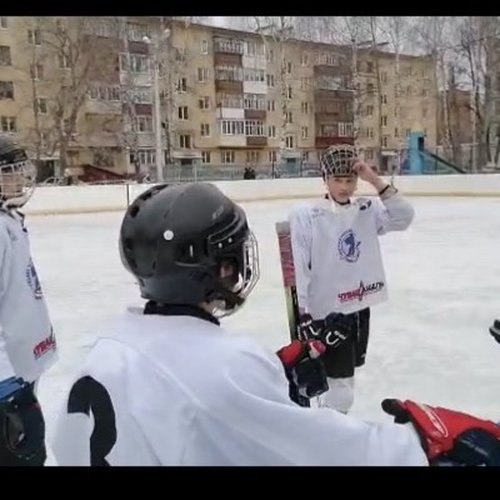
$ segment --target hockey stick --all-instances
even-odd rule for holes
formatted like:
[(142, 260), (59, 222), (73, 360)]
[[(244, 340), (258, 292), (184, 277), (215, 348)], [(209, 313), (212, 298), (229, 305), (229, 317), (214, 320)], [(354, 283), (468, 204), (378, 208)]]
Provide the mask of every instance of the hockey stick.
[[(289, 221), (282, 221), (275, 224), (278, 241), (283, 281), (285, 296), (290, 339), (292, 340), (303, 340), (300, 334), (299, 323), (299, 309), (292, 248)], [(306, 407), (310, 407), (310, 400), (299, 394), (296, 387), (292, 384), (290, 387), (290, 397), (301, 406)]]
[(298, 339), (302, 341), (299, 329), (299, 310), (295, 274), (292, 246), (291, 241), (289, 221), (282, 221), (275, 224), (279, 248), (284, 290), (285, 290), (285, 296), (290, 338), (292, 340)]

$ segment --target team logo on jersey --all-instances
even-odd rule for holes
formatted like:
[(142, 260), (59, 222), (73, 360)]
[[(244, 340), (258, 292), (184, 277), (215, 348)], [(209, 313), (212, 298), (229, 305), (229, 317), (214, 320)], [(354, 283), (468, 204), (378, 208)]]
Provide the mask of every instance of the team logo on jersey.
[(375, 282), (368, 284), (364, 284), (361, 280), (359, 287), (355, 289), (339, 293), (338, 298), (341, 303), (357, 300), (362, 301), (366, 295), (380, 292), (384, 287), (384, 282), (380, 281)]
[(352, 263), (357, 262), (360, 254), (360, 249), (361, 241), (358, 241), (354, 232), (350, 228), (342, 233), (339, 239), (338, 245), (338, 249), (339, 253), (341, 259)]
[(31, 259), (26, 271), (26, 276), (27, 282), (34, 294), (35, 299), (39, 300), (43, 297), (43, 293), (41, 285), (35, 268)]
[(56, 341), (53, 329), (51, 327), (51, 332), (49, 336), (44, 339), (34, 347), (33, 352), (35, 359), (38, 359), (45, 354), (50, 351), (56, 351)]

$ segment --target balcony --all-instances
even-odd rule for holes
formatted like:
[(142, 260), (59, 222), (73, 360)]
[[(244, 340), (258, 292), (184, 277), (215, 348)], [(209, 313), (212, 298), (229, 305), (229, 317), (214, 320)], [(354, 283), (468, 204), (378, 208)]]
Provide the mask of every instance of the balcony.
[(214, 53), (221, 53), (238, 54), (243, 55), (244, 51), (244, 45), (242, 41), (225, 38), (214, 37)]
[(242, 134), (236, 135), (224, 135), (220, 134), (218, 147), (242, 148), (247, 146), (246, 136)]
[(340, 66), (336, 66), (325, 64), (315, 64), (313, 68), (314, 74), (316, 76), (322, 76), (333, 77), (344, 76), (346, 77), (351, 75), (351, 68), (346, 65)]
[(314, 100), (329, 100), (333, 99), (352, 100), (353, 98), (353, 91), (349, 89), (344, 88), (335, 90), (331, 89), (319, 88), (314, 88)]
[(214, 53), (214, 67), (221, 66), (242, 66), (242, 57), (240, 54), (224, 53)]
[(241, 107), (218, 107), (216, 111), (216, 119), (239, 119), (243, 120), (245, 117), (245, 110)]
[(244, 118), (247, 119), (265, 120), (266, 118), (266, 110), (262, 109), (245, 109), (244, 112)]
[(315, 147), (318, 149), (324, 149), (330, 146), (340, 144), (345, 144), (354, 145), (354, 137), (342, 137), (330, 135), (328, 136), (316, 136), (315, 141)]
[(221, 80), (215, 79), (215, 86), (216, 92), (221, 92), (233, 94), (238, 94), (243, 95), (243, 82), (235, 80)]
[(268, 145), (268, 141), (266, 136), (247, 136), (246, 139), (246, 145), (249, 147), (265, 147)]

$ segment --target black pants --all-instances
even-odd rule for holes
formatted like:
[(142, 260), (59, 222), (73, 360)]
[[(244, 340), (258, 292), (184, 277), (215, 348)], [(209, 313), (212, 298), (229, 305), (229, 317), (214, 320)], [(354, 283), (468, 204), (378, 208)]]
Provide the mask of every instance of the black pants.
[(345, 378), (354, 376), (355, 367), (359, 367), (364, 364), (368, 345), (370, 316), (370, 309), (366, 308), (358, 312), (351, 314), (357, 326), (355, 334), (353, 337), (347, 340), (339, 347), (335, 349), (327, 349), (323, 357), (326, 372), (328, 377), (335, 378)]

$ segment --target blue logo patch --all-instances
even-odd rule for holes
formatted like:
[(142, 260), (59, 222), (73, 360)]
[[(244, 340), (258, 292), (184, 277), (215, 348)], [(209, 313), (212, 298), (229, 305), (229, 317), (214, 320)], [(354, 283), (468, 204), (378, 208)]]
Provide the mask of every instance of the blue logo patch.
[(34, 266), (31, 260), (26, 270), (26, 276), (27, 282), (34, 294), (35, 299), (40, 300), (43, 296), (43, 291)]
[(357, 262), (360, 254), (360, 249), (361, 241), (358, 241), (354, 232), (350, 229), (343, 232), (339, 238), (338, 247), (339, 254), (341, 259), (352, 263)]

